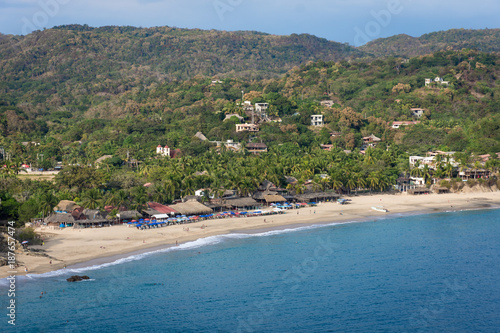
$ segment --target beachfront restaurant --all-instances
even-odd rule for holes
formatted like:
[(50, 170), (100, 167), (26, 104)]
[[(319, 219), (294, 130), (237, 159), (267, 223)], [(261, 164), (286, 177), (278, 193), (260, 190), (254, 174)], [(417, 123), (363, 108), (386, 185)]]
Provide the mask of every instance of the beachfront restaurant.
[(269, 205), (273, 203), (283, 203), (287, 201), (283, 196), (279, 195), (275, 194), (277, 195), (264, 195), (264, 199), (267, 205)]
[(144, 216), (136, 210), (131, 210), (129, 211), (120, 211), (116, 216), (121, 224), (122, 223), (128, 222), (132, 220), (136, 220), (141, 218)]
[(75, 218), (75, 211), (73, 214), (69, 213), (54, 213), (45, 218), (44, 222), (50, 227), (55, 228), (62, 228), (69, 227), (80, 228), (97, 227), (101, 227), (105, 225), (110, 225), (111, 221), (107, 220), (100, 211), (96, 210), (90, 210), (86, 209)]
[(55, 228), (73, 226), (75, 222), (75, 218), (73, 217), (71, 213), (54, 213), (44, 218), (44, 223), (46, 223), (48, 227), (53, 228)]
[(225, 200), (226, 205), (231, 209), (234, 210), (254, 210), (260, 208), (261, 206), (258, 202), (250, 197), (247, 197), (243, 198), (231, 199)]
[(311, 192), (309, 193), (299, 194), (294, 196), (295, 201), (298, 202), (318, 202), (333, 201), (337, 200), (340, 196), (339, 194), (332, 192)]
[(189, 201), (168, 206), (169, 207), (174, 210), (178, 212), (179, 214), (187, 216), (192, 215), (208, 214), (212, 213), (212, 209), (199, 202), (195, 200), (191, 200)]
[(419, 188), (410, 189), (408, 190), (408, 194), (413, 195), (429, 194), (430, 192), (430, 190), (424, 187), (417, 187)]
[(142, 209), (143, 216), (144, 215), (150, 218), (157, 215), (161, 215), (174, 216), (178, 214), (178, 212), (172, 209), (168, 206), (164, 205), (154, 202), (147, 202), (147, 208), (143, 210)]

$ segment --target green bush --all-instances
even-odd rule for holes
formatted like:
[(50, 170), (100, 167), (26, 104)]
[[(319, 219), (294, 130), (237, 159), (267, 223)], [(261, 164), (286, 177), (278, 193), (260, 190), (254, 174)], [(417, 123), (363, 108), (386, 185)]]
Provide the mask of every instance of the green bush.
[(38, 244), (41, 242), (39, 237), (36, 233), (33, 227), (27, 227), (26, 228), (18, 229), (17, 234), (17, 239), (19, 242), (28, 241), (30, 245)]
[(445, 187), (449, 189), (451, 188), (451, 185), (449, 181), (445, 180), (441, 180), (439, 184), (440, 184), (441, 187)]

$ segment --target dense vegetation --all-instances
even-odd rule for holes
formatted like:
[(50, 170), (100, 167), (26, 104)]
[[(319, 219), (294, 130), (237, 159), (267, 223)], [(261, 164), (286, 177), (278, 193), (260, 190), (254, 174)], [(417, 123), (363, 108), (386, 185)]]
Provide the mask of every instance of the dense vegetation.
[[(474, 155), (500, 152), (499, 77), (498, 54), (469, 49), (440, 51), (406, 60), (397, 57), (353, 59), (362, 52), (306, 35), (281, 37), (249, 32), (232, 33), (164, 28), (140, 29), (128, 27), (91, 28), (84, 26), (67, 26), (34, 33), (25, 37), (0, 36), (4, 44), (0, 49), (0, 145), (9, 156), (0, 181), (1, 219), (12, 218), (23, 221), (36, 216), (45, 216), (60, 199), (71, 199), (93, 208), (110, 204), (117, 207), (138, 208), (148, 200), (170, 202), (199, 188), (209, 188), (217, 195), (225, 189), (237, 189), (242, 196), (251, 193), (264, 178), (300, 193), (310, 179), (314, 187), (348, 191), (363, 188), (382, 190), (393, 184), (400, 174), (409, 171), (408, 156), (436, 149), (460, 152), (461, 165), (479, 167), (474, 161)], [(240, 107), (243, 90), (244, 100), (270, 103), (269, 115), (278, 122), (261, 123), (259, 133), (235, 132), (236, 117), (223, 121), (226, 114), (238, 113), (249, 121), (250, 117)], [(211, 141), (265, 142), (270, 151), (259, 156), (222, 150), (220, 155), (212, 144), (194, 137), (199, 130)], [(16, 176), (22, 163), (45, 169), (53, 168), (59, 160), (65, 167), (52, 182), (21, 180)], [(409, 110), (416, 107), (425, 109), (420, 124), (393, 130), (390, 125), (393, 120), (417, 120)], [(374, 134), (382, 139), (378, 147), (361, 156), (362, 137)], [(158, 144), (181, 150), (178, 159), (158, 158), (154, 150)], [(312, 114), (324, 114), (325, 127), (310, 127)], [(448, 85), (432, 84), (426, 88), (423, 80), (437, 76), (449, 81)], [(163, 53), (157, 46), (173, 38), (176, 46)], [(8, 38), (19, 38), (20, 48), (6, 48)], [(219, 67), (205, 61), (211, 53), (218, 58)], [(113, 155), (97, 168), (95, 161), (103, 155)], [(320, 144), (334, 144), (332, 152), (321, 151)], [(334, 100), (334, 107), (321, 106), (321, 100)], [(442, 175), (454, 176), (443, 162)], [(290, 176), (298, 180), (291, 185), (285, 180)], [(497, 160), (493, 160), (487, 167), (497, 168)], [(347, 52), (351, 59), (344, 59), (341, 52)]]
[(390, 37), (377, 39), (362, 46), (358, 49), (378, 57), (391, 56), (412, 57), (429, 54), (437, 51), (449, 49), (460, 50), (465, 48), (481, 50), (483, 52), (500, 52), (500, 29), (469, 30), (467, 29), (451, 29), (453, 30), (442, 31), (425, 34), (419, 37), (413, 37), (403, 34)]

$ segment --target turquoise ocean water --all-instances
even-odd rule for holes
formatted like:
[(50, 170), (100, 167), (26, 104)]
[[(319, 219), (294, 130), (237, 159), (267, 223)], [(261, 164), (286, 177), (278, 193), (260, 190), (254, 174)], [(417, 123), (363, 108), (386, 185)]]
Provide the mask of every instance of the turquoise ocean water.
[[(139, 255), (110, 264), (63, 272), (55, 272), (18, 279), (16, 283), (16, 326), (9, 326), (7, 286), (5, 279), (0, 281), (1, 303), (0, 332), (500, 332), (500, 209), (398, 217), (368, 222), (306, 227), (290, 230), (211, 237), (154, 253)], [(91, 277), (90, 281), (70, 284), (64, 280), (72, 274), (85, 274)]]

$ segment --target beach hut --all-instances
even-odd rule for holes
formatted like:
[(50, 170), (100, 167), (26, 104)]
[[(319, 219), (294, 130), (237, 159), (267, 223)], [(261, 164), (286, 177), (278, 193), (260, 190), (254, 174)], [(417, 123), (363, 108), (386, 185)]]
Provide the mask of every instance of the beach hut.
[(249, 197), (248, 197), (243, 198), (231, 199), (226, 200), (226, 204), (232, 209), (243, 209), (248, 210), (255, 209), (261, 205), (255, 200)]
[(58, 204), (58, 205), (53, 208), (54, 212), (59, 213), (70, 213), (77, 209), (81, 208), (81, 206), (77, 205), (74, 201), (66, 200), (61, 200)]
[(408, 191), (408, 194), (414, 195), (429, 194), (430, 192), (430, 190), (424, 187), (422, 187), (420, 188), (409, 189)]
[(446, 187), (441, 186), (437, 186), (435, 187), (434, 188), (434, 192), (438, 194), (440, 194), (449, 193), (449, 189)]
[(172, 209), (183, 215), (189, 215), (208, 214), (212, 213), (212, 209), (202, 204), (195, 200), (192, 200), (182, 203), (181, 203), (176, 204), (168, 206)]
[(301, 194), (293, 196), (295, 197), (296, 202), (316, 202), (329, 201), (333, 201), (340, 197), (340, 195), (336, 193), (332, 192), (310, 192), (308, 193)]
[(276, 195), (264, 195), (264, 199), (267, 204), (276, 203), (281, 203), (286, 202), (286, 200), (283, 196), (275, 194)]
[(75, 222), (75, 218), (69, 213), (53, 213), (44, 219), (44, 221), (48, 226), (53, 227), (58, 227), (62, 224), (69, 226), (73, 226)]
[(77, 224), (82, 225), (86, 227), (101, 226), (110, 224), (110, 221), (106, 219), (107, 212), (102, 212), (98, 210), (84, 209), (82, 214), (76, 221)]
[(120, 222), (124, 221), (125, 220), (129, 220), (138, 219), (143, 217), (141, 213), (140, 213), (136, 210), (131, 210), (129, 211), (121, 211), (117, 214), (116, 215)]
[(150, 217), (160, 214), (167, 214), (173, 216), (179, 213), (168, 206), (164, 205), (154, 202), (147, 202), (147, 209), (144, 209), (143, 212), (146, 215)]

